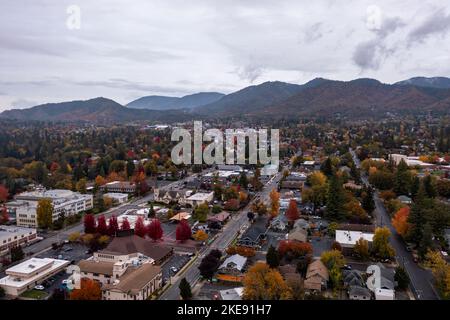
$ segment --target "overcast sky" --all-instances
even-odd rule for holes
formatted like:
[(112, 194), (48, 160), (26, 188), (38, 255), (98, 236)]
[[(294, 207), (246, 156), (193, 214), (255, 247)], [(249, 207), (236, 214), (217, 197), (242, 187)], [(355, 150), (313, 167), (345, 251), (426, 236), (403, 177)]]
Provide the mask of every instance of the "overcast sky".
[[(416, 76), (450, 76), (450, 10), (442, 0), (398, 0), (394, 1), (336, 0), (276, 0), (215, 1), (141, 0), (0, 0), (0, 110), (27, 107), (42, 103), (82, 99), (104, 96), (124, 104), (144, 95), (169, 95), (180, 96), (201, 91), (215, 91), (229, 93), (249, 85), (277, 80), (295, 83), (303, 83), (316, 77), (345, 80), (361, 77), (370, 77), (389, 83)], [(81, 13), (78, 21), (77, 8)]]

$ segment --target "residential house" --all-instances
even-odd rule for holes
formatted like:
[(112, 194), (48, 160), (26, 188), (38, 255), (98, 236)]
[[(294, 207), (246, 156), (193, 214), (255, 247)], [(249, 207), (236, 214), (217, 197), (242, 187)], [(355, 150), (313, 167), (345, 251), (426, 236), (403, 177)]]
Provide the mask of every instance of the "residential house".
[(219, 293), (221, 300), (242, 300), (243, 290), (245, 289), (242, 287), (236, 287), (238, 288), (233, 288), (224, 290), (220, 290)]
[(370, 291), (365, 287), (357, 285), (351, 285), (348, 290), (349, 299), (352, 300), (371, 300), (372, 295)]
[(302, 242), (307, 242), (308, 238), (308, 234), (307, 230), (300, 228), (296, 228), (292, 229), (288, 236), (288, 239)]
[(226, 258), (224, 262), (219, 266), (218, 271), (216, 277), (218, 280), (230, 282), (241, 282), (243, 277), (243, 271), (245, 266), (247, 262), (247, 258), (236, 254)]
[(247, 229), (237, 242), (237, 246), (242, 246), (256, 248), (260, 247), (263, 241), (265, 241), (267, 237), (266, 234), (267, 232), (266, 219), (261, 218), (257, 218), (255, 222)]
[(375, 294), (375, 300), (394, 300), (395, 296), (395, 289), (394, 270), (386, 268), (383, 264), (379, 263), (377, 264), (368, 266), (366, 273), (369, 275), (366, 282), (367, 288)]
[(410, 205), (412, 203), (412, 199), (410, 197), (403, 195), (402, 195), (397, 198), (397, 200), (398, 200), (402, 203), (408, 205)]
[(190, 196), (193, 192), (189, 190), (171, 190), (159, 189), (155, 189), (154, 192), (154, 198), (156, 202), (161, 202), (167, 204), (173, 203), (177, 203), (183, 206), (186, 202), (186, 198)]
[(280, 231), (282, 232), (286, 230), (288, 226), (288, 220), (283, 212), (279, 214), (275, 218), (271, 220), (270, 224), (270, 228), (275, 231)]
[(214, 197), (214, 192), (205, 193), (199, 192), (196, 193), (190, 196), (185, 199), (185, 204), (194, 207), (204, 203), (209, 203), (213, 201)]
[(324, 264), (318, 259), (309, 264), (307, 270), (306, 277), (304, 283), (304, 287), (306, 290), (317, 291), (321, 291), (322, 289), (326, 289), (329, 278), (329, 274), (328, 270)]
[(137, 187), (135, 183), (126, 181), (112, 181), (101, 186), (100, 189), (102, 192), (115, 193), (125, 193), (129, 194), (132, 193), (132, 194), (136, 192)]

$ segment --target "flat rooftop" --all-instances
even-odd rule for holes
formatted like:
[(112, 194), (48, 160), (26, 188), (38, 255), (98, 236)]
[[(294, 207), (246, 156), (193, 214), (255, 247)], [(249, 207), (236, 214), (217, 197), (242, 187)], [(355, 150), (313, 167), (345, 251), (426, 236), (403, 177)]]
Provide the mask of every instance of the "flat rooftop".
[(370, 233), (358, 231), (338, 230), (336, 230), (336, 238), (335, 240), (341, 244), (354, 245), (355, 245), (358, 240), (362, 238), (368, 241), (368, 242), (372, 242), (373, 241), (374, 233)]

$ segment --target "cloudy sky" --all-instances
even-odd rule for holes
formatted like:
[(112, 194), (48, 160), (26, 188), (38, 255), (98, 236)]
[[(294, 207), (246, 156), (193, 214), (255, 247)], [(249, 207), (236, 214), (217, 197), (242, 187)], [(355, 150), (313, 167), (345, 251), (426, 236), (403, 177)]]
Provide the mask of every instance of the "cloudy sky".
[(450, 76), (450, 6), (439, 0), (398, 0), (394, 1), (336, 0), (245, 0), (194, 0), (190, 1), (158, 0), (0, 0), (0, 110), (29, 107), (40, 103), (92, 98), (100, 96), (108, 97), (124, 104), (138, 97), (155, 94), (180, 96), (201, 91), (216, 91), (228, 93), (253, 84), (277, 80), (295, 83), (303, 83), (315, 77), (346, 80), (362, 77), (370, 77), (389, 83), (415, 76)]

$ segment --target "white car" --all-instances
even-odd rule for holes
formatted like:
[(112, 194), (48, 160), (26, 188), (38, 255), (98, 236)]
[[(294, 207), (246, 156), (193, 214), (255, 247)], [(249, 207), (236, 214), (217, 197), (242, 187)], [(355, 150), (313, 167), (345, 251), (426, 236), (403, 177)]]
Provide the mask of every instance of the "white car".
[(66, 285), (71, 283), (71, 280), (65, 279), (63, 281), (62, 279), (62, 284), (65, 284)]
[(170, 270), (175, 273), (179, 270), (175, 267), (171, 267)]
[(39, 290), (41, 291), (45, 289), (46, 288), (42, 285), (36, 285), (34, 288), (34, 289)]

